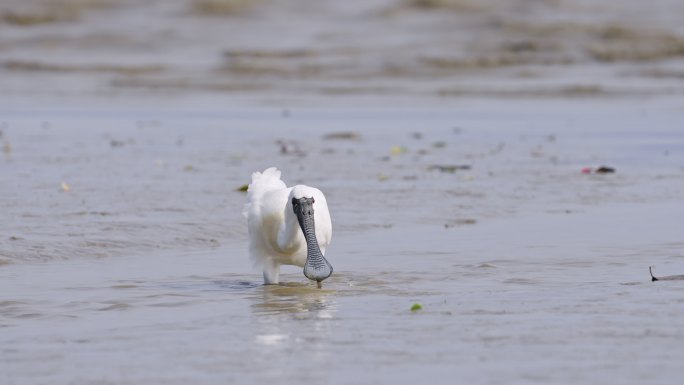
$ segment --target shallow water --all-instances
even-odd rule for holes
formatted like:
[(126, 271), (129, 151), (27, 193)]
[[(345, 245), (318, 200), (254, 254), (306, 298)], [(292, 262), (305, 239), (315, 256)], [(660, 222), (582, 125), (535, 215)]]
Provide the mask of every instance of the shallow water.
[[(280, 111), (144, 110), (8, 112), (2, 139), (12, 144), (0, 163), (3, 181), (0, 253), (0, 377), (6, 384), (145, 384), (307, 382), (344, 384), (359, 383), (466, 382), (488, 384), (533, 383), (677, 383), (684, 354), (681, 304), (684, 293), (682, 282), (649, 282), (648, 265), (656, 265), (655, 275), (682, 274), (684, 243), (681, 236), (684, 137), (678, 126), (683, 111), (668, 104), (644, 106), (627, 103), (568, 106), (551, 103), (533, 105), (490, 103), (443, 110), (415, 110), (399, 113), (386, 110), (294, 110), (284, 117)], [(336, 271), (319, 291), (295, 268), (285, 268), (281, 286), (262, 286), (260, 273), (249, 265), (241, 206), (245, 196), (234, 190), (247, 181), (251, 171), (278, 164), (287, 183), (307, 182), (325, 191), (333, 217), (334, 237), (327, 254)], [(583, 175), (580, 168), (602, 164), (616, 167), (616, 174)], [(429, 166), (470, 164), (470, 169), (443, 173)], [(325, 139), (326, 133), (354, 132), (345, 139)], [(413, 303), (422, 303), (423, 310), (410, 312)]]
[[(427, 377), (446, 384), (456, 377), (476, 383), (520, 383), (525, 382), (608, 383), (618, 378), (625, 383), (667, 383), (678, 375), (681, 356), (681, 286), (649, 283), (645, 266), (656, 258), (663, 264), (681, 264), (681, 256), (652, 250), (679, 236), (675, 230), (656, 238), (644, 235), (619, 242), (626, 234), (639, 233), (639, 226), (630, 225), (599, 240), (581, 231), (575, 237), (587, 236), (583, 245), (564, 243), (564, 234), (583, 224), (613, 212), (599, 209), (596, 215), (581, 215), (565, 224), (544, 217), (527, 220), (503, 220), (485, 228), (474, 227), (455, 237), (448, 230), (432, 233), (400, 230), (373, 230), (354, 239), (340, 239), (335, 250), (338, 272), (319, 290), (305, 282), (297, 271), (284, 276), (284, 286), (262, 286), (246, 264), (243, 251), (223, 248), (207, 254), (165, 254), (34, 265), (16, 265), (3, 268), (2, 292), (15, 293), (2, 303), (4, 375), (8, 383), (62, 383), (211, 382), (321, 381), (335, 383), (355, 383), (361, 375), (370, 381), (408, 383)], [(683, 213), (648, 210), (620, 210), (628, 218), (676, 222)], [(431, 242), (438, 246), (428, 252), (409, 238), (409, 233), (420, 243)], [(424, 309), (414, 314), (408, 308), (417, 301)], [(642, 363), (636, 367), (624, 364), (635, 359)]]
[[(179, 0), (147, 1), (25, 0), (0, 4), (0, 384), (179, 384), (272, 383), (673, 384), (681, 382), (683, 281), (649, 282), (648, 265), (658, 277), (684, 273), (684, 242), (682, 235), (684, 176), (682, 1), (621, 1), (619, 5), (580, 0), (436, 1), (377, 0), (360, 2)], [(249, 181), (251, 171), (279, 166), (287, 183), (308, 183), (326, 192), (335, 230), (328, 256), (336, 271), (320, 291), (307, 281), (298, 268), (286, 267), (282, 285), (265, 287), (247, 259), (245, 221), (240, 215), (245, 196), (235, 190)], [(581, 174), (583, 167), (615, 166), (616, 174)]]

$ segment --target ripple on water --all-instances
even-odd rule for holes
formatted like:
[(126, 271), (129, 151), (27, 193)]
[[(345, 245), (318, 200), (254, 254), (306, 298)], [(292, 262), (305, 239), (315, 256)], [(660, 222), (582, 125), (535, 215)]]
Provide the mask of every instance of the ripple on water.
[(478, 268), (497, 268), (497, 266), (493, 264), (489, 263), (482, 263), (476, 266)]
[(541, 283), (542, 282), (537, 280), (526, 278), (511, 278), (504, 281), (505, 284), (529, 285), (536, 285)]
[(133, 305), (126, 303), (116, 303), (97, 309), (99, 311), (122, 311), (130, 309), (134, 307)]
[(138, 288), (139, 286), (140, 285), (130, 284), (121, 284), (117, 285), (109, 286), (113, 289), (127, 289)]
[(39, 318), (45, 315), (41, 313), (20, 313), (22, 314), (17, 314), (13, 316), (13, 318), (20, 319), (30, 319)]
[(10, 300), (6, 300), (4, 301), (0, 301), (0, 308), (12, 306), (20, 305), (24, 305), (27, 303), (20, 301)]
[(23, 301), (7, 300), (0, 302), (0, 315), (7, 318), (20, 319), (31, 319), (43, 317), (45, 314), (37, 311), (33, 308), (26, 302)]
[(74, 308), (83, 307), (89, 304), (89, 302), (85, 301), (70, 301), (60, 305), (60, 307), (67, 308)]
[(252, 308), (257, 314), (268, 314), (317, 312), (325, 310), (330, 310), (336, 307), (335, 297), (338, 292), (334, 290), (324, 289), (319, 289), (313, 284), (297, 282), (288, 282), (277, 285), (270, 285), (262, 286), (262, 289), (255, 292), (248, 297), (253, 301)]
[(186, 297), (190, 298), (197, 297), (197, 295), (190, 294), (186, 293), (158, 293), (156, 294), (146, 295), (142, 297), (145, 298), (155, 298), (176, 297)]
[(225, 290), (241, 292), (242, 291), (250, 291), (256, 288), (263, 286), (261, 283), (252, 281), (244, 281), (222, 280), (216, 280), (211, 283), (216, 287), (213, 289), (209, 288), (205, 290)]

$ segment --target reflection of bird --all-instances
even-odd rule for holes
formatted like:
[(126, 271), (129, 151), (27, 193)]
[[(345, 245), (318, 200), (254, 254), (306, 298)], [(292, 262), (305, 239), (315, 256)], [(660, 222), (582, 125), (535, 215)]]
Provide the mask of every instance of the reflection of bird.
[(334, 270), (324, 256), (325, 251), (331, 240), (332, 232), (331, 220), (325, 197), (320, 190), (304, 185), (299, 185), (288, 188), (280, 178), (281, 172), (273, 166), (262, 172), (253, 172), (252, 181), (248, 188), (247, 201), (242, 214), (247, 217), (251, 257), (255, 263), (262, 265), (265, 284), (278, 284), (280, 265), (295, 265), (304, 267), (304, 274), (307, 278), (320, 282), (330, 276)]

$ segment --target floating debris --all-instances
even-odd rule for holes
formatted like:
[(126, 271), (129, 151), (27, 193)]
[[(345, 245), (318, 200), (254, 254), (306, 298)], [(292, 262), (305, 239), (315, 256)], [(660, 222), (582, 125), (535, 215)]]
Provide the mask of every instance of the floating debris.
[(581, 173), (586, 174), (601, 174), (614, 173), (616, 172), (615, 168), (606, 166), (599, 166), (601, 167), (594, 168), (590, 167), (586, 167), (581, 170)]
[(276, 145), (278, 145), (280, 149), (280, 153), (283, 155), (292, 155), (302, 157), (306, 156), (306, 152), (301, 149), (299, 143), (292, 141), (286, 141), (281, 139), (276, 141)]
[(392, 155), (397, 156), (395, 155), (400, 155), (405, 153), (409, 151), (408, 150), (406, 147), (402, 146), (393, 146), (390, 151)]
[(361, 135), (355, 132), (354, 132), (348, 131), (350, 132), (335, 132), (324, 135), (323, 139), (328, 140), (359, 140), (361, 139)]
[(611, 167), (603, 166), (601, 166), (595, 170), (595, 173), (603, 174), (604, 173), (615, 173), (615, 169)]
[(382, 181), (381, 182), (385, 181), (389, 179), (389, 176), (385, 175), (386, 174), (379, 173), (377, 176), (378, 181)]
[(62, 181), (60, 186), (62, 191), (67, 192), (69, 192), (71, 189), (70, 185), (68, 184), (64, 181)]
[(472, 218), (466, 218), (462, 219), (458, 219), (449, 223), (445, 223), (444, 226), (445, 229), (456, 226), (471, 225), (473, 225), (477, 224), (477, 220)]
[(658, 281), (677, 280), (684, 280), (684, 275), (676, 275), (659, 277), (659, 278), (654, 276), (652, 272), (652, 266), (649, 266), (649, 272), (651, 276), (652, 282), (654, 281)]
[(248, 184), (244, 184), (236, 189), (235, 191), (240, 192), (247, 192), (248, 190), (249, 185)]
[(419, 303), (415, 303), (410, 307), (411, 312), (415, 312), (419, 311), (423, 309), (423, 306)]
[(454, 173), (459, 170), (463, 171), (467, 170), (471, 170), (472, 167), (469, 165), (432, 165), (427, 168), (431, 171), (435, 170), (446, 173)]

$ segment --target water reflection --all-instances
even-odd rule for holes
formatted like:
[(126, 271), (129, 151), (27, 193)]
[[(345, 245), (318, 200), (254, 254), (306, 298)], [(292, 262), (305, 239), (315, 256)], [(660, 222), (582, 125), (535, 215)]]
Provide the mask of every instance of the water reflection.
[(270, 314), (275, 315), (289, 313), (296, 316), (298, 315), (294, 313), (301, 313), (298, 318), (313, 318), (328, 319), (332, 318), (336, 308), (335, 296), (336, 290), (319, 289), (312, 285), (300, 283), (285, 283), (278, 285), (265, 285), (260, 292), (251, 298), (254, 302), (251, 306), (255, 315), (265, 315)]
[(251, 307), (254, 328), (253, 343), (258, 355), (266, 362), (278, 364), (262, 366), (262, 374), (267, 378), (294, 378), (303, 383), (319, 383), (326, 380), (328, 367), (332, 364), (334, 342), (338, 291), (327, 289), (319, 289), (314, 285), (299, 283), (286, 283), (286, 284), (262, 286), (247, 298), (252, 302)]

